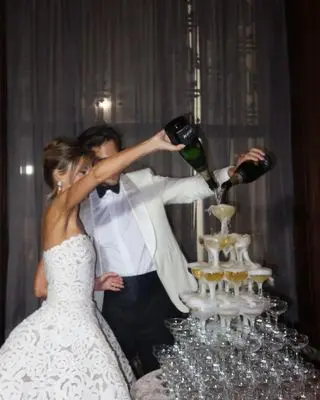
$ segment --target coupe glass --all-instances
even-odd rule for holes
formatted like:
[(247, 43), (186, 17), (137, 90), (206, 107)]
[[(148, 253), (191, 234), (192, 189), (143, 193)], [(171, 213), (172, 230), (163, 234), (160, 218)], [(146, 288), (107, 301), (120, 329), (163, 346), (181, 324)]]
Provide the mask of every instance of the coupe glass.
[(228, 234), (228, 225), (236, 210), (234, 206), (229, 205), (225, 204), (220, 204), (216, 205), (210, 206), (208, 210), (210, 214), (214, 215), (220, 222), (221, 224), (220, 235), (224, 236)]
[(224, 272), (219, 269), (207, 269), (205, 270), (204, 271), (204, 276), (208, 283), (210, 294), (210, 298), (213, 299), (215, 298), (216, 288), (217, 284), (222, 281), (222, 280), (224, 276)]
[(215, 234), (213, 235), (205, 235), (202, 237), (203, 245), (206, 250), (208, 253), (208, 264), (214, 268), (218, 268), (219, 266), (219, 258), (220, 244), (220, 240), (219, 235)]
[(286, 340), (284, 334), (276, 327), (274, 327), (269, 333), (266, 337), (266, 342), (269, 352), (274, 353), (280, 351), (284, 347)]
[(208, 267), (208, 263), (193, 263), (188, 265), (191, 267), (191, 272), (193, 276), (197, 279), (199, 287), (199, 294), (202, 296), (206, 296), (207, 288), (207, 283), (204, 274), (203, 269)]
[(295, 354), (295, 368), (298, 368), (299, 366), (299, 352), (307, 346), (309, 342), (309, 339), (307, 335), (301, 334), (298, 333), (297, 335), (289, 337), (289, 345), (294, 352)]
[(270, 300), (270, 304), (269, 308), (267, 312), (274, 318), (275, 324), (277, 327), (278, 323), (278, 318), (287, 311), (288, 307), (288, 303), (287, 302), (277, 298), (271, 298)]
[(247, 280), (248, 278), (248, 271), (244, 269), (240, 268), (235, 268), (231, 269), (228, 269), (225, 273), (225, 277), (228, 281), (232, 283), (234, 287), (234, 293), (236, 297), (238, 297), (240, 292), (240, 288), (243, 282)]
[(272, 275), (272, 272), (270, 268), (256, 268), (258, 269), (254, 269), (249, 272), (249, 276), (253, 282), (254, 280), (258, 286), (258, 296), (262, 297), (263, 295), (263, 283), (267, 281)]

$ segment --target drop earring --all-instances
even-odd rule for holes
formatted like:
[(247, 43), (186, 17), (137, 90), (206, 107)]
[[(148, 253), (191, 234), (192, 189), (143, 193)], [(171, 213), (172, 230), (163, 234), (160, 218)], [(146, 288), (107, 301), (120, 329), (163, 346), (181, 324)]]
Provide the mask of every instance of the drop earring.
[(60, 193), (62, 189), (63, 184), (62, 181), (58, 181), (57, 184), (57, 193)]

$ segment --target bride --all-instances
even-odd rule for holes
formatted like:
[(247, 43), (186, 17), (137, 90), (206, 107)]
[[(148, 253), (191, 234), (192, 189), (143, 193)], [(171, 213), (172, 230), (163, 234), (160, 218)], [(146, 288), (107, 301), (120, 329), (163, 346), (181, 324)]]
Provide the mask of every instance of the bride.
[(90, 157), (84, 154), (75, 141), (68, 139), (56, 139), (44, 149), (44, 177), (46, 182), (52, 189), (52, 200), (43, 218), (43, 257), (38, 267), (35, 282), (35, 294), (46, 299), (40, 308), (27, 318), (13, 330), (0, 350), (0, 400), (7, 400), (125, 400), (130, 399), (130, 386), (134, 378), (129, 365), (109, 327), (98, 312), (92, 299), (93, 290), (120, 289), (122, 279), (112, 274), (106, 274), (94, 281), (95, 253), (91, 242), (84, 232), (78, 216), (79, 205), (95, 187), (115, 174), (119, 173), (136, 160), (158, 150), (179, 151), (184, 147), (170, 144), (163, 130), (150, 139), (115, 156), (102, 161), (91, 168)]

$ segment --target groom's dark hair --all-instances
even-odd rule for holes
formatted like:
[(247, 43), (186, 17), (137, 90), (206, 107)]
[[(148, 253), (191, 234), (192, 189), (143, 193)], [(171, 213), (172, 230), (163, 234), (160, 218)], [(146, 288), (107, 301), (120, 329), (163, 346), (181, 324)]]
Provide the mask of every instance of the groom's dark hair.
[(101, 125), (93, 126), (87, 129), (79, 135), (78, 140), (81, 147), (87, 151), (91, 151), (93, 147), (97, 147), (101, 146), (104, 142), (113, 141), (117, 147), (119, 151), (122, 149), (122, 142), (120, 134), (112, 127), (106, 124)]

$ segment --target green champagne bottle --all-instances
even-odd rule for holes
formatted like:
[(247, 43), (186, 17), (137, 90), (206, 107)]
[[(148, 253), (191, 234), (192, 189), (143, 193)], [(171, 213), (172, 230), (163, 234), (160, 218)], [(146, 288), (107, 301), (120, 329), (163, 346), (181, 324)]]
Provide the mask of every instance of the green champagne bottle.
[(226, 191), (232, 187), (232, 186), (237, 185), (243, 183), (249, 183), (254, 181), (272, 169), (275, 165), (275, 158), (270, 152), (266, 152), (263, 160), (256, 161), (248, 160), (242, 163), (235, 169), (234, 173), (229, 180), (223, 183), (221, 187), (222, 190)]
[(212, 191), (215, 191), (219, 186), (211, 172), (209, 171), (204, 149), (200, 141), (195, 129), (184, 116), (179, 116), (165, 125), (164, 129), (167, 135), (173, 144), (184, 144), (185, 148), (180, 151), (181, 156), (188, 162), (190, 166), (202, 176)]

